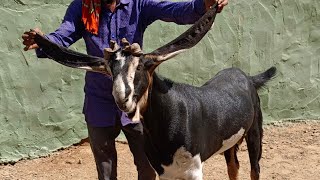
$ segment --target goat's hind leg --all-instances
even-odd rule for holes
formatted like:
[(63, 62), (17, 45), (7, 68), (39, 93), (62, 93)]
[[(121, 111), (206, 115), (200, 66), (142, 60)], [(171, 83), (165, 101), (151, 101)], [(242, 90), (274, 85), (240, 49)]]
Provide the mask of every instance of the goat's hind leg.
[(236, 145), (229, 149), (224, 152), (225, 159), (227, 164), (228, 171), (228, 175), (230, 180), (237, 180), (238, 178), (239, 162), (237, 158), (237, 154), (238, 146), (236, 143)]
[(255, 117), (255, 119), (252, 125), (247, 133), (246, 140), (248, 148), (249, 155), (251, 167), (251, 180), (259, 180), (260, 171), (260, 167), (259, 162), (261, 158), (262, 152), (262, 138), (263, 134), (262, 123), (262, 114), (260, 108), (259, 109)]

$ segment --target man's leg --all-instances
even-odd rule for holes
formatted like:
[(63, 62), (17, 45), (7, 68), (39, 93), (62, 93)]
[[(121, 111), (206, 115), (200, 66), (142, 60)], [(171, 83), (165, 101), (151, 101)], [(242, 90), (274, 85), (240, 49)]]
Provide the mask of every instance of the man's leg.
[(96, 164), (98, 175), (99, 180), (116, 180), (117, 178), (117, 154), (115, 146), (115, 138), (119, 135), (121, 128), (120, 126), (108, 127), (92, 127), (88, 125), (87, 124), (91, 148), (93, 153)]
[(144, 142), (143, 131), (143, 127), (141, 123), (137, 124), (130, 124), (122, 127), (122, 129), (128, 141), (129, 147), (131, 152), (132, 152), (134, 159), (134, 164), (136, 165), (138, 173), (138, 180), (153, 180), (156, 178), (156, 174), (154, 170), (151, 166), (148, 160), (144, 150)]

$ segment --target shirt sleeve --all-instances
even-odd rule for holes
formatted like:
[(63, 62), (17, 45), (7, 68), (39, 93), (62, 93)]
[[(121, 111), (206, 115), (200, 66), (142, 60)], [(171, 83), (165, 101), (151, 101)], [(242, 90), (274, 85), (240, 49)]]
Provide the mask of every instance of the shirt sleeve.
[[(74, 0), (69, 6), (67, 9), (66, 13), (62, 22), (60, 26), (56, 31), (49, 34), (45, 35), (48, 39), (58, 44), (63, 46), (68, 47), (74, 43), (81, 38), (84, 30), (84, 26), (81, 19), (82, 19), (82, 11), (81, 13), (82, 5), (82, 1), (80, 0)], [(36, 51), (37, 57), (42, 58), (46, 58), (47, 56), (42, 52), (41, 48), (37, 48)]]
[(196, 22), (206, 11), (205, 9), (205, 5), (203, 0), (196, 0), (180, 2), (175, 2), (156, 0), (143, 0), (142, 3), (141, 13), (142, 13), (143, 20), (149, 24), (157, 20), (161, 20), (167, 22), (174, 22), (178, 24), (192, 24)]

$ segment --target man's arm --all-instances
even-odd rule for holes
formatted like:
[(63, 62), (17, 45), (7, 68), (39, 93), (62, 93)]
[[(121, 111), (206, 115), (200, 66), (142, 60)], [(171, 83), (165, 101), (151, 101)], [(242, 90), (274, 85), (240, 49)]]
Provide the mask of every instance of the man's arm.
[(84, 31), (84, 26), (81, 19), (82, 15), (81, 9), (82, 7), (82, 0), (74, 0), (69, 6), (67, 10), (62, 23), (58, 29), (54, 32), (47, 35), (46, 34), (47, 38), (54, 42), (63, 46), (67, 47), (74, 43), (82, 37), (83, 29)]
[(218, 5), (220, 11), (228, 2), (228, 0), (195, 0), (190, 1), (174, 2), (169, 1), (149, 0), (142, 0), (142, 16), (147, 24), (150, 24), (156, 20), (160, 20), (168, 22), (174, 22), (178, 24), (192, 24), (198, 20), (206, 11), (209, 7), (213, 5), (217, 1), (218, 1), (219, 7)]
[[(69, 6), (67, 10), (62, 23), (58, 29), (54, 32), (47, 35), (45, 35), (48, 39), (60, 45), (67, 47), (74, 43), (82, 37), (83, 29), (84, 31), (84, 26), (81, 20), (82, 13), (81, 12), (82, 1), (80, 0), (74, 0)], [(23, 41), (24, 39), (23, 44), (26, 45), (25, 50), (36, 49), (37, 56), (41, 58), (45, 58), (46, 57), (43, 53), (38, 47), (35, 43), (33, 39), (35, 34), (34, 32), (26, 32), (22, 35)], [(40, 29), (35, 30), (41, 33)]]

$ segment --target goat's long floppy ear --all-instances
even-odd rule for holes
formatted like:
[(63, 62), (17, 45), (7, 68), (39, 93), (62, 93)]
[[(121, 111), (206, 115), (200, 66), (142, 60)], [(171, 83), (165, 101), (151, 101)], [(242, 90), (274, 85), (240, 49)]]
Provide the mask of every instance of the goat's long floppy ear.
[(211, 7), (198, 21), (185, 32), (174, 40), (163, 46), (150, 53), (144, 55), (147, 59), (152, 59), (157, 62), (162, 62), (169, 59), (182, 52), (196, 45), (205, 35), (210, 29), (215, 19), (217, 12), (217, 3)]
[(74, 68), (83, 69), (85, 70), (97, 72), (105, 74), (111, 74), (109, 66), (107, 65), (107, 61), (103, 58), (88, 55), (74, 51), (62, 46), (56, 44), (52, 42), (43, 36), (37, 33), (36, 32), (35, 38), (36, 39), (34, 39), (37, 44), (48, 57), (49, 58), (63, 65)]

